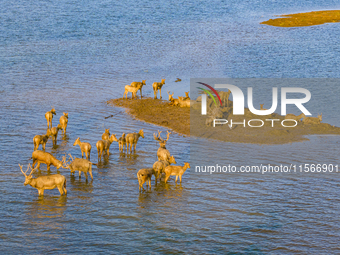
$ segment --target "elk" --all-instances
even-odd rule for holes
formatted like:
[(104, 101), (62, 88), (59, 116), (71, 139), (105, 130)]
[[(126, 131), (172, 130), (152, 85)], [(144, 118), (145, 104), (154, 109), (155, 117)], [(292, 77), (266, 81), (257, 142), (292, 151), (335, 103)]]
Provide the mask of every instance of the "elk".
[[(44, 190), (47, 189), (53, 189), (57, 187), (60, 193), (60, 195), (67, 195), (66, 184), (66, 179), (63, 175), (57, 174), (52, 175), (42, 176), (36, 178), (32, 178), (32, 175), (35, 170), (30, 167), (30, 163), (25, 173), (22, 169), (22, 165), (19, 164), (21, 171), (24, 175), (25, 176), (25, 180), (24, 184), (25, 186), (28, 184), (34, 188), (36, 188), (38, 191), (39, 196), (43, 196), (44, 194)], [(31, 168), (32, 169), (29, 175), (26, 175), (27, 171)]]
[(168, 179), (169, 179), (171, 175), (174, 176), (176, 176), (176, 178), (175, 182), (177, 182), (178, 176), (181, 184), (181, 182), (182, 176), (186, 170), (186, 169), (190, 168), (190, 164), (188, 162), (184, 162), (184, 166), (167, 166), (164, 170), (166, 176), (165, 179), (165, 183), (166, 183)]
[(160, 99), (162, 99), (161, 93), (161, 89), (162, 87), (165, 83), (165, 79), (162, 79), (161, 82), (154, 82), (152, 85), (154, 93), (154, 99), (158, 99), (157, 98), (158, 89), (160, 92)]
[(185, 100), (190, 100), (189, 93), (190, 91), (186, 92), (185, 93), (186, 96), (182, 99)]
[[(228, 108), (229, 104), (229, 97), (231, 92), (229, 89), (226, 93), (226, 91), (219, 91), (218, 93), (221, 99), (222, 102), (223, 100), (223, 106), (227, 106)], [(225, 101), (227, 101), (227, 104), (225, 104)]]
[(126, 137), (124, 132), (122, 135), (123, 136), (118, 139), (119, 149), (120, 151), (124, 151), (124, 146), (126, 146)]
[(50, 153), (38, 150), (37, 150), (32, 153), (33, 165), (32, 163), (33, 169), (36, 163), (37, 165), (37, 169), (41, 170), (40, 169), (40, 164), (43, 163), (47, 165), (47, 170), (50, 171), (50, 165), (52, 165), (56, 167), (58, 169), (61, 167), (63, 167), (63, 162), (57, 159), (51, 154)]
[(129, 85), (131, 86), (134, 87), (140, 87), (139, 91), (140, 90), (141, 99), (142, 97), (142, 88), (145, 84), (146, 86), (146, 80), (142, 80), (142, 82), (133, 82)]
[(63, 116), (60, 117), (59, 121), (62, 128), (63, 129), (63, 133), (66, 134), (66, 130), (68, 122), (68, 113), (63, 112)]
[(110, 135), (109, 129), (105, 129), (105, 131), (102, 135), (102, 140), (106, 140), (109, 139)]
[(171, 164), (175, 164), (177, 163), (174, 157), (175, 156), (171, 156), (168, 161), (165, 160), (157, 161), (153, 164), (153, 168), (155, 173), (155, 184), (157, 184), (157, 180), (161, 178), (161, 174), (164, 173), (164, 169)]
[(47, 129), (47, 131), (45, 135), (38, 135), (34, 136), (33, 140), (34, 146), (34, 151), (38, 149), (38, 148), (41, 143), (44, 151), (45, 149), (45, 147), (49, 137), (50, 137), (51, 133), (51, 130), (49, 129)]
[[(88, 173), (89, 173), (92, 180), (93, 180), (92, 169), (92, 165), (98, 165), (86, 159), (82, 158), (73, 158), (71, 154), (68, 154), (72, 160), (72, 161), (69, 165), (66, 163), (64, 164), (64, 168), (66, 168), (70, 169), (72, 175), (76, 171), (80, 172), (79, 173), (79, 178), (81, 178), (81, 172), (83, 172), (85, 176), (86, 180), (88, 180)], [(64, 160), (65, 162), (67, 161), (65, 160)], [(67, 162), (69, 162), (68, 160)]]
[(57, 127), (52, 127), (50, 130), (51, 135), (53, 143), (53, 145), (56, 145), (57, 143), (57, 138), (59, 129), (60, 130), (62, 130), (62, 127), (59, 123)]
[(126, 135), (126, 141), (127, 151), (129, 147), (130, 149), (130, 154), (132, 151), (132, 145), (134, 148), (134, 153), (136, 150), (136, 145), (140, 136), (143, 138), (144, 138), (144, 133), (142, 128), (138, 133), (130, 133)]
[(322, 120), (322, 112), (319, 116), (318, 114), (318, 117), (306, 117), (303, 119), (303, 123), (306, 124), (320, 124)]
[(83, 159), (83, 155), (85, 152), (86, 159), (90, 159), (91, 149), (92, 148), (91, 144), (86, 142), (82, 142), (80, 141), (80, 137), (78, 137), (75, 141), (73, 145), (74, 146), (79, 145), (80, 149), (81, 149), (82, 157)]
[(133, 87), (129, 85), (127, 85), (126, 84), (124, 93), (123, 98), (124, 98), (126, 94), (126, 98), (127, 100), (127, 96), (128, 92), (131, 92), (132, 93), (132, 97), (131, 97), (132, 99), (136, 97), (136, 95), (137, 91), (141, 89), (142, 86), (141, 85), (137, 85), (137, 87)]
[(139, 184), (139, 190), (140, 192), (142, 188), (144, 192), (145, 190), (144, 188), (143, 185), (146, 181), (147, 183), (146, 185), (150, 187), (151, 190), (151, 179), (152, 175), (155, 175), (153, 168), (149, 168), (145, 169), (140, 169), (137, 174), (137, 176)]
[(285, 119), (292, 119), (298, 121), (299, 121), (303, 118), (307, 118), (306, 117), (304, 113), (300, 113), (302, 114), (295, 116), (297, 115), (291, 114), (287, 114), (285, 117)]
[(155, 133), (152, 135), (154, 136), (154, 140), (158, 141), (160, 146), (157, 152), (157, 156), (159, 161), (165, 160), (163, 161), (169, 161), (170, 159), (170, 153), (166, 148), (165, 146), (168, 140), (169, 140), (169, 135), (170, 137), (171, 132), (167, 131), (167, 139), (165, 140), (160, 137), (162, 131), (158, 131), (158, 135), (157, 137)]
[(182, 107), (190, 107), (190, 100), (184, 100), (183, 97), (178, 97), (179, 101), (179, 106)]
[(96, 144), (98, 155), (98, 160), (100, 160), (103, 153), (103, 151), (107, 151), (106, 152), (109, 157), (109, 149), (112, 142), (114, 141), (118, 142), (118, 141), (115, 134), (112, 134), (110, 138), (106, 140), (99, 140)]
[(264, 104), (260, 104), (260, 110), (268, 110), (264, 108), (263, 109)]
[(57, 115), (56, 114), (55, 108), (52, 108), (51, 111), (49, 111), (45, 113), (45, 117), (47, 121), (47, 122), (48, 129), (50, 129), (50, 124), (52, 129), (52, 123), (53, 115)]
[(174, 93), (170, 94), (170, 91), (167, 92), (169, 96), (170, 105), (176, 106), (179, 105), (179, 99), (174, 99), (173, 97)]

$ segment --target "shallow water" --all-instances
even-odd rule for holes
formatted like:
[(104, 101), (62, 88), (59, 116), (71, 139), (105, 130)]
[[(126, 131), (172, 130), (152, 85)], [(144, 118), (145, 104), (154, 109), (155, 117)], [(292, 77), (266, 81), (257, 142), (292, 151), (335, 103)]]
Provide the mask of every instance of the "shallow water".
[[(278, 14), (325, 9), (340, 9), (336, 1), (318, 1), (299, 3), (292, 1), (271, 2), (263, 0), (250, 4), (245, 1), (216, 1), (204, 3), (193, 1), (155, 2), (147, 1), (136, 2), (87, 1), (81, 4), (74, 1), (19, 1), (15, 3), (5, 0), (0, 11), (0, 124), (0, 182), (1, 206), (0, 229), (1, 251), (5, 253), (56, 253), (87, 252), (136, 253), (142, 251), (158, 253), (223, 253), (232, 252), (255, 253), (338, 253), (339, 228), (338, 221), (339, 184), (335, 176), (320, 178), (297, 176), (279, 178), (272, 176), (224, 176), (207, 177), (185, 172), (182, 185), (176, 185), (173, 178), (168, 185), (152, 186), (152, 192), (139, 193), (136, 173), (138, 169), (151, 166), (156, 160), (158, 145), (153, 139), (153, 133), (162, 128), (137, 121), (125, 114), (124, 109), (108, 106), (105, 101), (123, 95), (122, 87), (132, 81), (148, 80), (142, 94), (152, 96), (151, 83), (166, 77), (163, 98), (169, 89), (179, 95), (189, 90), (190, 77), (227, 77), (244, 78), (263, 77), (280, 78), (339, 77), (339, 64), (338, 23), (305, 28), (275, 28), (258, 24)], [(57, 190), (46, 191), (44, 198), (39, 198), (36, 190), (28, 186), (23, 187), (24, 178), (17, 164), (27, 165), (33, 149), (33, 136), (47, 131), (44, 115), (53, 105), (58, 113), (52, 121), (55, 126), (63, 112), (69, 112), (69, 123), (66, 137), (59, 134), (58, 145), (53, 148), (50, 140), (45, 149), (60, 159), (66, 152), (80, 157), (80, 148), (72, 146), (77, 137), (93, 145), (91, 160), (97, 162), (95, 145), (106, 127), (119, 136), (124, 132), (135, 132), (144, 127), (145, 137), (138, 142), (137, 153), (119, 154), (117, 142), (112, 144), (111, 153), (98, 167), (94, 167), (94, 180), (86, 182), (84, 178), (72, 177), (66, 169), (59, 172), (67, 177), (68, 197), (60, 197)], [(321, 160), (339, 162), (339, 137), (317, 136), (307, 142), (275, 146), (265, 146), (199, 141), (199, 149), (214, 148), (206, 153), (206, 160), (200, 159), (197, 164), (216, 159), (226, 161), (232, 155), (234, 164), (257, 163), (297, 163)], [(173, 133), (167, 146), (180, 165), (190, 159), (190, 139)], [(320, 85), (312, 93), (316, 99), (330, 98), (331, 115), (324, 114), (325, 121), (340, 127), (336, 98), (339, 88), (335, 85), (331, 94)], [(42, 174), (47, 174), (46, 167), (42, 165)], [(183, 82), (174, 83), (178, 76)], [(53, 166), (50, 172), (57, 173)]]

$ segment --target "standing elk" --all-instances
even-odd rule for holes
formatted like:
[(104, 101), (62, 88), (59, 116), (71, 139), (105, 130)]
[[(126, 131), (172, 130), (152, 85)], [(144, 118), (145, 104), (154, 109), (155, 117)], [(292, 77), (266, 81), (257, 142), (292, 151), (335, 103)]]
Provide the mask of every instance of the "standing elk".
[(127, 151), (130, 147), (130, 154), (132, 151), (132, 145), (134, 148), (134, 153), (136, 150), (136, 145), (140, 136), (143, 138), (144, 138), (144, 133), (142, 128), (138, 133), (130, 133), (126, 135), (126, 141)]
[(303, 119), (303, 123), (306, 124), (320, 124), (322, 120), (322, 112), (319, 116), (318, 114), (318, 117), (306, 117)]
[(38, 135), (34, 136), (33, 140), (34, 146), (34, 151), (38, 149), (39, 145), (42, 144), (43, 150), (45, 150), (46, 144), (51, 134), (51, 130), (49, 129), (47, 129), (47, 131), (45, 135)]
[(64, 115), (61, 116), (59, 120), (59, 122), (63, 130), (64, 135), (66, 134), (66, 130), (68, 121), (68, 113), (63, 112)]
[(69, 154), (69, 155), (72, 160), (72, 161), (69, 165), (66, 163), (64, 164), (64, 168), (66, 168), (70, 169), (72, 175), (75, 171), (78, 171), (79, 173), (79, 179), (81, 176), (81, 172), (83, 172), (85, 176), (86, 180), (88, 180), (88, 173), (89, 173), (92, 180), (93, 180), (92, 167), (92, 165), (98, 165), (86, 159), (82, 158), (73, 158), (71, 154)]
[(80, 137), (78, 137), (75, 141), (73, 145), (74, 146), (79, 145), (80, 149), (81, 149), (82, 157), (83, 159), (83, 155), (85, 152), (86, 159), (90, 159), (91, 149), (92, 148), (91, 144), (86, 142), (82, 142), (80, 141)]
[(161, 92), (162, 87), (165, 83), (165, 79), (162, 79), (161, 82), (154, 82), (152, 85), (154, 93), (154, 99), (157, 99), (157, 95), (159, 89), (160, 92), (160, 99), (162, 99)]
[(165, 179), (165, 183), (166, 183), (168, 179), (169, 179), (171, 175), (174, 176), (176, 176), (176, 178), (175, 182), (177, 182), (178, 176), (180, 180), (181, 183), (182, 176), (187, 169), (190, 168), (190, 164), (188, 162), (184, 162), (184, 166), (171, 166), (171, 165), (166, 167), (164, 171), (166, 176)]
[(171, 156), (168, 161), (165, 160), (157, 161), (153, 164), (153, 168), (155, 173), (155, 184), (157, 184), (157, 180), (161, 178), (161, 174), (164, 173), (165, 168), (171, 164), (177, 164), (176, 160), (175, 160), (174, 156)]
[(153, 168), (148, 168), (146, 169), (140, 169), (137, 174), (137, 176), (139, 184), (139, 190), (140, 192), (142, 188), (144, 192), (145, 190), (143, 186), (143, 185), (146, 181), (148, 183), (146, 184), (151, 190), (151, 179), (152, 175), (155, 175)]
[(124, 99), (125, 95), (127, 100), (128, 91), (129, 92), (133, 93), (132, 94), (132, 98), (131, 96), (132, 99), (136, 97), (137, 91), (141, 89), (143, 87), (140, 85), (135, 86), (137, 87), (133, 87), (129, 85), (127, 85), (126, 84), (125, 89), (123, 97)]
[(33, 164), (32, 165), (33, 169), (35, 166), (35, 164), (38, 164), (36, 168), (40, 170), (40, 164), (43, 163), (47, 165), (47, 170), (50, 171), (50, 165), (52, 165), (56, 167), (58, 169), (61, 167), (63, 167), (63, 162), (57, 159), (51, 154), (50, 153), (38, 150), (37, 150), (32, 153)]
[(49, 111), (45, 113), (45, 117), (47, 121), (47, 123), (48, 129), (52, 128), (52, 123), (53, 115), (57, 115), (56, 114), (55, 108), (52, 108), (51, 111)]
[(122, 135), (123, 136), (118, 139), (119, 149), (120, 151), (124, 152), (124, 146), (126, 146), (126, 137), (124, 132)]
[(109, 129), (105, 129), (105, 131), (102, 135), (102, 140), (106, 140), (109, 139), (110, 135)]
[[(43, 196), (44, 194), (44, 190), (47, 189), (53, 189), (57, 187), (60, 193), (60, 195), (67, 195), (66, 184), (66, 179), (63, 175), (57, 174), (45, 176), (41, 176), (36, 178), (32, 178), (32, 174), (36, 170), (31, 168), (30, 164), (29, 164), (27, 169), (25, 173), (22, 169), (23, 166), (19, 164), (21, 171), (24, 175), (25, 176), (25, 180), (24, 184), (25, 186), (29, 184), (29, 185), (38, 190), (39, 196)], [(25, 175), (30, 168), (32, 169), (29, 175)]]
[(170, 153), (166, 148), (166, 144), (169, 139), (171, 132), (167, 131), (167, 139), (165, 140), (160, 137), (162, 131), (159, 131), (158, 129), (158, 135), (157, 137), (155, 133), (152, 135), (154, 136), (154, 140), (158, 141), (160, 146), (158, 150), (157, 151), (157, 156), (159, 161), (165, 160), (163, 161), (169, 161), (170, 159)]
[(109, 149), (112, 142), (114, 141), (118, 142), (118, 139), (117, 139), (115, 134), (112, 134), (110, 138), (106, 140), (99, 140), (96, 144), (98, 155), (98, 161), (100, 160), (104, 150), (105, 151), (109, 157)]
[(146, 86), (146, 80), (142, 80), (142, 82), (132, 82), (130, 85), (130, 86), (135, 87), (141, 87), (139, 88), (141, 97), (142, 99), (142, 88), (145, 84)]
[(53, 145), (56, 145), (57, 143), (57, 138), (59, 129), (60, 130), (62, 130), (62, 127), (59, 123), (57, 127), (53, 127), (49, 130), (52, 130), (50, 131), (53, 143)]

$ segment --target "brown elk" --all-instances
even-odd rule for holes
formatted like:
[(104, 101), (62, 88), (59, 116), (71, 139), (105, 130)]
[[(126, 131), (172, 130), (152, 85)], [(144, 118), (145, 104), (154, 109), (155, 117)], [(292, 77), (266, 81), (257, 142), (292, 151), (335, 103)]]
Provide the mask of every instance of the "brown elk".
[(122, 135), (123, 136), (118, 139), (119, 149), (120, 151), (124, 151), (124, 146), (126, 146), (126, 137), (124, 132)]
[(75, 141), (73, 145), (74, 146), (79, 145), (80, 149), (81, 149), (82, 157), (83, 159), (83, 155), (85, 152), (86, 159), (90, 159), (91, 149), (92, 147), (90, 143), (85, 142), (81, 142), (79, 136)]
[(132, 99), (136, 97), (137, 91), (141, 89), (142, 86), (141, 85), (137, 85), (137, 87), (133, 87), (129, 85), (127, 85), (126, 84), (125, 89), (123, 97), (124, 99), (125, 95), (127, 100), (128, 91), (129, 92), (133, 93), (132, 94), (132, 98), (131, 96)]
[(161, 82), (154, 82), (152, 85), (154, 93), (154, 99), (157, 99), (157, 95), (159, 89), (160, 92), (160, 99), (162, 99), (161, 92), (162, 87), (165, 83), (165, 79), (162, 79)]
[(47, 170), (50, 171), (50, 165), (52, 165), (56, 167), (58, 169), (61, 167), (63, 167), (63, 162), (57, 159), (51, 154), (50, 153), (38, 150), (37, 150), (32, 153), (33, 164), (32, 165), (33, 169), (35, 166), (35, 164), (38, 164), (36, 168), (40, 170), (40, 164), (43, 163), (47, 165)]
[(166, 140), (161, 138), (161, 136), (160, 136), (162, 131), (159, 131), (158, 129), (158, 136), (156, 136), (155, 132), (153, 135), (155, 140), (158, 141), (160, 146), (157, 152), (157, 156), (159, 161), (163, 160), (165, 161), (169, 161), (170, 159), (170, 153), (166, 148), (166, 144), (169, 139), (171, 132), (167, 131), (167, 138)]
[(51, 111), (49, 111), (45, 113), (45, 117), (47, 121), (48, 130), (49, 128), (50, 130), (50, 125), (52, 129), (52, 123), (53, 115), (57, 115), (56, 114), (55, 108), (52, 108)]
[(179, 105), (179, 99), (175, 99), (173, 98), (174, 92), (171, 94), (170, 95), (170, 91), (167, 91), (167, 92), (169, 96), (170, 105), (177, 106)]
[(130, 133), (126, 135), (126, 141), (127, 151), (130, 147), (130, 154), (132, 151), (132, 146), (134, 147), (134, 151), (136, 151), (136, 145), (138, 141), (139, 137), (145, 138), (144, 137), (144, 133), (142, 128), (138, 133)]
[(56, 145), (57, 143), (57, 138), (59, 129), (60, 130), (62, 130), (62, 127), (59, 123), (57, 127), (53, 127), (49, 130), (52, 130), (50, 131), (53, 143), (53, 145)]
[(45, 135), (38, 135), (34, 136), (33, 140), (34, 146), (34, 151), (38, 149), (39, 145), (42, 144), (43, 150), (45, 150), (46, 144), (51, 134), (51, 130), (49, 129), (47, 129), (47, 131)]
[(260, 110), (268, 110), (264, 108), (264, 104), (260, 104)]
[[(57, 174), (52, 175), (42, 176), (36, 178), (32, 178), (32, 174), (36, 170), (31, 168), (30, 163), (25, 173), (22, 169), (22, 165), (19, 164), (21, 171), (24, 175), (25, 176), (25, 180), (24, 184), (25, 186), (29, 184), (29, 185), (38, 190), (39, 196), (43, 196), (44, 194), (44, 190), (47, 189), (53, 189), (57, 187), (60, 193), (60, 195), (64, 195), (63, 194), (67, 195), (66, 184), (66, 179), (63, 175)], [(29, 169), (32, 169), (29, 175), (25, 175)]]
[(188, 162), (184, 162), (184, 166), (167, 166), (164, 170), (166, 176), (165, 179), (165, 183), (166, 183), (168, 179), (169, 179), (171, 175), (174, 176), (176, 176), (176, 178), (175, 182), (177, 182), (178, 176), (180, 180), (181, 183), (182, 176), (187, 169), (190, 168), (190, 164)]
[(140, 87), (139, 91), (140, 90), (141, 99), (142, 97), (142, 88), (145, 84), (146, 86), (146, 80), (142, 80), (142, 82), (133, 82), (129, 85), (131, 86), (134, 87)]
[(190, 91), (186, 92), (185, 93), (186, 96), (182, 99), (185, 100), (190, 100), (189, 93)]
[(102, 135), (102, 140), (106, 140), (109, 139), (110, 135), (109, 129), (105, 129), (105, 131)]
[(106, 140), (99, 140), (96, 144), (98, 155), (98, 160), (100, 160), (104, 150), (105, 151), (109, 157), (109, 149), (112, 142), (114, 141), (118, 142), (118, 139), (117, 139), (115, 134), (112, 134), (110, 138)]
[(306, 124), (320, 124), (322, 120), (322, 112), (319, 116), (318, 114), (318, 117), (306, 117), (303, 119), (303, 123)]
[(71, 154), (69, 154), (69, 155), (72, 160), (73, 161), (69, 164), (65, 163), (64, 166), (64, 168), (66, 168), (70, 169), (72, 175), (75, 171), (78, 171), (79, 173), (79, 179), (81, 176), (81, 172), (83, 172), (85, 176), (86, 180), (88, 180), (88, 173), (89, 173), (92, 180), (93, 180), (92, 167), (92, 165), (98, 165), (86, 159), (82, 158), (73, 158)]
[(190, 100), (184, 100), (183, 97), (178, 97), (179, 101), (179, 106), (182, 107), (190, 107)]
[(157, 184), (157, 180), (161, 178), (161, 174), (164, 173), (164, 169), (171, 164), (175, 164), (177, 163), (174, 157), (175, 156), (171, 156), (168, 161), (165, 160), (157, 161), (153, 164), (153, 168), (155, 173), (155, 184)]
[(66, 134), (66, 130), (68, 122), (68, 113), (63, 112), (63, 116), (60, 117), (59, 121), (62, 128), (63, 129), (63, 133)]
[(150, 187), (151, 190), (151, 179), (152, 175), (155, 175), (155, 173), (153, 169), (152, 168), (149, 168), (145, 169), (140, 169), (137, 174), (137, 176), (139, 184), (139, 190), (140, 192), (142, 188), (144, 192), (145, 190), (143, 186), (143, 185), (146, 181), (147, 183), (146, 185)]
[(295, 116), (297, 115), (291, 114), (287, 114), (285, 117), (285, 119), (292, 119), (298, 121), (299, 121), (303, 118), (307, 118), (306, 117), (304, 113), (300, 113), (302, 114)]

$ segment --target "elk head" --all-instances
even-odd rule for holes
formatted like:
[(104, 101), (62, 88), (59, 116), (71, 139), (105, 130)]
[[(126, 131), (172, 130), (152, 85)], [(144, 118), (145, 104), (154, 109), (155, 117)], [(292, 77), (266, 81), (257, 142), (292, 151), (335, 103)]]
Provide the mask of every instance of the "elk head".
[(171, 156), (169, 159), (169, 163), (173, 164), (177, 164), (177, 162), (175, 160), (174, 156)]
[(54, 107), (53, 107), (50, 112), (55, 115), (56, 115), (56, 112)]
[(139, 134), (143, 139), (144, 137), (144, 132), (142, 128), (139, 132)]
[[(19, 164), (19, 166), (21, 170), (21, 171), (24, 175), (25, 176), (25, 180), (24, 184), (25, 186), (31, 183), (32, 179), (32, 175), (35, 170), (34, 168), (33, 170), (31, 167), (30, 163), (28, 166), (26, 172), (23, 172), (22, 168), (23, 166)], [(29, 175), (26, 175), (26, 174), (29, 169), (32, 169), (31, 171)]]
[(169, 100), (170, 102), (173, 98), (174, 93), (170, 94), (171, 91), (167, 91), (167, 92), (169, 96)]
[(118, 139), (116, 138), (116, 134), (112, 134), (110, 138), (109, 139), (110, 142), (112, 143), (114, 141), (118, 142)]
[(159, 142), (160, 146), (160, 147), (165, 148), (165, 146), (168, 140), (171, 133), (172, 132), (167, 131), (167, 139), (165, 140), (160, 137), (162, 136), (160, 136), (162, 131), (159, 131), (158, 129), (158, 136), (156, 136), (155, 132), (153, 135), (155, 140)]
[(68, 120), (68, 113), (63, 112), (63, 114)]

